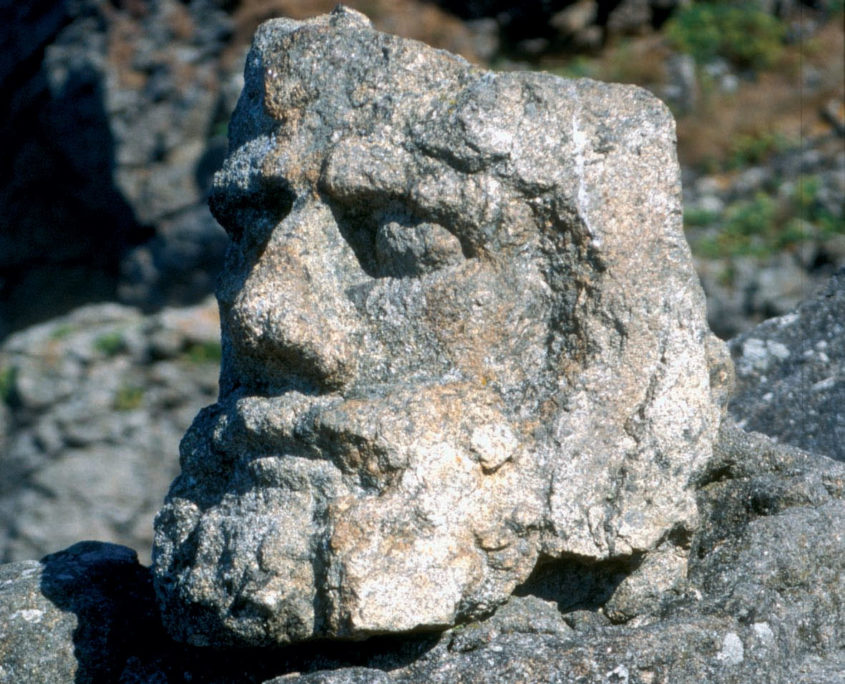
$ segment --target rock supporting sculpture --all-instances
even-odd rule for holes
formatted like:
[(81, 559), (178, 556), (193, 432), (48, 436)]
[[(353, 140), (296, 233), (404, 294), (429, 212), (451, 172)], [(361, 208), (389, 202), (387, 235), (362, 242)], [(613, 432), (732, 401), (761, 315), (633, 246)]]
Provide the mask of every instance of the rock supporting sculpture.
[(707, 329), (704, 303), (681, 227), (680, 187), (672, 118), (664, 106), (641, 89), (534, 74), (496, 74), (477, 69), (457, 57), (373, 30), (363, 15), (343, 8), (308, 23), (274, 19), (260, 27), (247, 62), (245, 87), (230, 128), (230, 156), (215, 181), (211, 209), (233, 238), (219, 290), (224, 353), (219, 402), (201, 412), (182, 443), (182, 471), (156, 521), (155, 583), (170, 634), (192, 644), (281, 644), (318, 637), (361, 638), (372, 634), (439, 628), (489, 613), (544, 559), (566, 557), (585, 562), (635, 558), (688, 535), (696, 519), (694, 481), (711, 455), (731, 370), (724, 350)]

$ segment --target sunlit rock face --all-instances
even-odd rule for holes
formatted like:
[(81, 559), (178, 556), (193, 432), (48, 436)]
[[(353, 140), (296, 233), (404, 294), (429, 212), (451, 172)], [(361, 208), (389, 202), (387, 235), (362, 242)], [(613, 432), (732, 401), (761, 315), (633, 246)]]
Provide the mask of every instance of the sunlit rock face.
[(230, 127), (230, 154), (214, 185), (211, 209), (233, 238), (218, 288), (224, 352), (219, 402), (201, 412), (181, 444), (181, 471), (156, 521), (155, 583), (169, 632), (180, 640), (202, 645), (274, 645), (322, 637), (361, 638), (374, 634), (441, 628), (491, 612), (542, 562), (569, 557), (585, 563), (638, 557), (687, 537), (697, 515), (692, 486), (711, 453), (731, 375), (730, 361), (706, 326), (704, 301), (682, 232), (674, 124), (665, 106), (641, 89), (532, 73), (492, 74), (443, 51), (374, 31), (363, 15), (343, 8), (312, 21), (273, 20), (260, 27), (247, 62), (245, 86)]

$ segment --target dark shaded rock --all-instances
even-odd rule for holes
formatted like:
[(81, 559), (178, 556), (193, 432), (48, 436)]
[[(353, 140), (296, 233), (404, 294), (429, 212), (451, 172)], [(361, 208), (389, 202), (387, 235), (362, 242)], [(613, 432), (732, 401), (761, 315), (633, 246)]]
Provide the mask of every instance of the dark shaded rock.
[(845, 270), (840, 270), (812, 297), (801, 304), (795, 312), (769, 320), (730, 341), (730, 347), (736, 365), (737, 389), (730, 403), (730, 413), (737, 422), (747, 429), (762, 432), (782, 442), (845, 461)]
[(0, 566), (0, 682), (12, 684), (26, 682), (84, 683), (117, 681), (129, 654), (143, 656), (149, 649), (154, 652), (160, 647), (161, 628), (155, 608), (149, 571), (138, 564), (135, 552), (125, 547), (97, 542), (80, 542), (65, 550), (48, 556), (39, 561), (25, 561)]
[[(208, 277), (187, 285), (170, 262), (179, 261), (182, 272), (219, 267), (226, 238), (204, 209), (210, 166), (215, 166), (231, 103), (227, 103), (225, 82), (240, 70), (223, 64), (220, 56), (228, 35), (228, 20), (213, 0), (127, 4), (96, 0), (8, 4), (9, 22), (1, 22), (5, 61), (0, 66), (0, 127), (4, 149), (0, 174), (0, 335), (91, 301), (117, 298), (156, 307), (168, 302), (192, 303), (208, 293)], [(156, 235), (154, 274), (120, 266), (129, 251)], [(191, 254), (180, 246), (187, 238), (195, 243)], [(122, 279), (129, 285), (118, 291)]]

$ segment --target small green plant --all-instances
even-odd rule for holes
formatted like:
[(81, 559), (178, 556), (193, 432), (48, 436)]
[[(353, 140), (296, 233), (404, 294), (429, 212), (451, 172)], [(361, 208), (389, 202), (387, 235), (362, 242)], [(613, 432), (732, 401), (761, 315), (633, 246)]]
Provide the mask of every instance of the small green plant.
[(17, 384), (18, 368), (15, 366), (8, 366), (0, 368), (0, 401), (5, 404), (10, 405), (14, 404), (17, 393), (16, 382)]
[(101, 335), (96, 338), (94, 342), (95, 349), (107, 357), (112, 357), (126, 350), (126, 344), (124, 339), (120, 332), (112, 331)]
[(582, 55), (576, 55), (564, 64), (553, 68), (549, 70), (552, 74), (566, 78), (596, 78), (597, 66), (595, 60)]
[(726, 209), (724, 224), (717, 234), (698, 241), (696, 251), (705, 257), (713, 259), (737, 255), (762, 255), (780, 247), (772, 238), (776, 236), (776, 220), (778, 208), (774, 199), (764, 193), (758, 193), (753, 199), (734, 203)]
[(845, 217), (841, 211), (836, 212), (836, 202), (825, 201), (822, 179), (815, 175), (800, 176), (790, 192), (781, 195), (759, 192), (751, 199), (737, 201), (728, 206), (720, 216), (707, 216), (705, 212), (686, 212), (685, 225), (691, 228), (706, 226), (702, 237), (696, 238), (694, 232), (690, 237), (696, 255), (711, 259), (720, 259), (743, 255), (765, 257), (780, 251), (791, 249), (805, 241), (845, 234)]
[(114, 398), (113, 407), (118, 411), (129, 411), (134, 410), (140, 407), (143, 400), (144, 392), (144, 388), (130, 384), (125, 384), (120, 386)]
[(192, 343), (184, 350), (184, 357), (193, 364), (205, 364), (212, 363), (219, 364), (222, 358), (222, 349), (219, 341), (208, 341), (199, 343)]
[(792, 194), (791, 199), (795, 207), (795, 217), (791, 219), (787, 227), (792, 233), (806, 237), (809, 228), (811, 232), (815, 232), (821, 237), (827, 237), (837, 234), (845, 234), (845, 216), (841, 213), (837, 216), (826, 207), (821, 199), (822, 182), (819, 176), (815, 175), (799, 176)]
[(716, 222), (719, 218), (719, 214), (715, 212), (703, 209), (691, 208), (684, 211), (684, 222), (686, 226), (702, 227), (710, 225)]
[(787, 138), (782, 134), (765, 132), (757, 135), (739, 135), (732, 143), (727, 164), (728, 168), (739, 169), (764, 162), (771, 155), (785, 150), (789, 145)]
[(60, 324), (54, 328), (51, 332), (49, 336), (50, 339), (56, 341), (64, 339), (70, 335), (74, 330), (74, 326), (67, 324)]
[(765, 69), (774, 65), (782, 55), (785, 26), (780, 20), (751, 3), (695, 2), (679, 10), (667, 24), (665, 31), (670, 42), (676, 49), (689, 54), (700, 64), (706, 64), (720, 57), (741, 68)]

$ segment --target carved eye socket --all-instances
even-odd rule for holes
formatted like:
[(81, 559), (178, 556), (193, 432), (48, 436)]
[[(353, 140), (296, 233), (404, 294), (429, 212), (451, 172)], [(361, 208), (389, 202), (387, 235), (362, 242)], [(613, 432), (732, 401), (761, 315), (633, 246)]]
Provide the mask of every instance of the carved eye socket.
[(404, 277), (417, 276), (460, 263), (465, 259), (460, 241), (444, 227), (436, 223), (424, 222), (413, 223), (392, 217), (386, 217), (379, 223), (375, 237), (375, 255), (380, 274), (393, 277)]
[(295, 198), (293, 193), (286, 184), (272, 180), (254, 184), (247, 189), (214, 188), (210, 196), (210, 205), (212, 213), (229, 235), (233, 241), (240, 243), (245, 237), (252, 243), (263, 244), (267, 239), (273, 227), (290, 213)]

